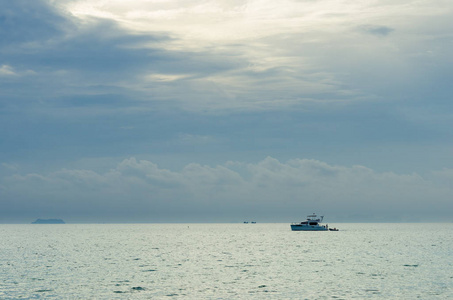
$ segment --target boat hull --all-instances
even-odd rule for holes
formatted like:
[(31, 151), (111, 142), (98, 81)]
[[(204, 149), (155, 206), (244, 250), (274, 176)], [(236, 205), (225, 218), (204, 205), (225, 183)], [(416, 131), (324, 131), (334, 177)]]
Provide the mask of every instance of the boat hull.
[(329, 230), (325, 227), (321, 226), (309, 226), (295, 225), (291, 225), (291, 230), (294, 231), (327, 231)]

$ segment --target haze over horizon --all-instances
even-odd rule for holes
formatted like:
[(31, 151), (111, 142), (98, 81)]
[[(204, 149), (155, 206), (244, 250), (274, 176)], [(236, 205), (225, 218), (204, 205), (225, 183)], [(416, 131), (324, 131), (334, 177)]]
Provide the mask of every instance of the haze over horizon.
[(248, 1), (64, 0), (0, 1), (0, 223), (29, 223), (38, 218), (62, 218), (68, 223), (95, 222), (285, 222), (299, 221), (312, 211), (325, 215), (328, 222), (451, 222), (453, 218), (453, 58), (453, 5), (452, 1), (322, 0)]

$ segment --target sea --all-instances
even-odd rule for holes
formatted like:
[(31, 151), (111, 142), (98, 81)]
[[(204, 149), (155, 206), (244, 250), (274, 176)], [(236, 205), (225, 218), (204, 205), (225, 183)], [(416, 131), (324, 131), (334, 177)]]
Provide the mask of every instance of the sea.
[(292, 232), (289, 223), (270, 223), (242, 224), (106, 224), (0, 225), (0, 299), (453, 299), (453, 223), (405, 224), (340, 223), (328, 225), (341, 229), (336, 232)]

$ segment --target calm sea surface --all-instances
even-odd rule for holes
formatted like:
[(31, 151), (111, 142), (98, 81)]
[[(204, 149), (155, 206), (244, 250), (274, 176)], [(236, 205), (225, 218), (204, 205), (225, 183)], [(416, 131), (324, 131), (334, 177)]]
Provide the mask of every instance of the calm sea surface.
[(430, 299), (453, 299), (453, 224), (329, 224), (342, 230), (338, 232), (291, 232), (289, 224), (259, 224), (183, 224), (21, 225), (0, 225), (0, 299), (165, 299), (169, 298), (200, 299)]

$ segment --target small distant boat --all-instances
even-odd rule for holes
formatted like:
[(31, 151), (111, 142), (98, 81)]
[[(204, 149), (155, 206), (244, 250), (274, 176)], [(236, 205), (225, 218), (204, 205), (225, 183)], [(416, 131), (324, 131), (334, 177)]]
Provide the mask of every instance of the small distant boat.
[(242, 222), (245, 224), (246, 224), (250, 223), (247, 221)]
[(319, 217), (314, 213), (310, 215), (308, 215), (306, 220), (299, 223), (292, 223), (291, 226), (291, 230), (294, 231), (327, 231), (329, 230), (334, 231), (338, 231), (338, 229), (334, 228), (333, 229), (329, 228), (327, 224), (325, 225), (321, 225), (324, 216)]
[(252, 221), (251, 224), (256, 224), (256, 221)]

